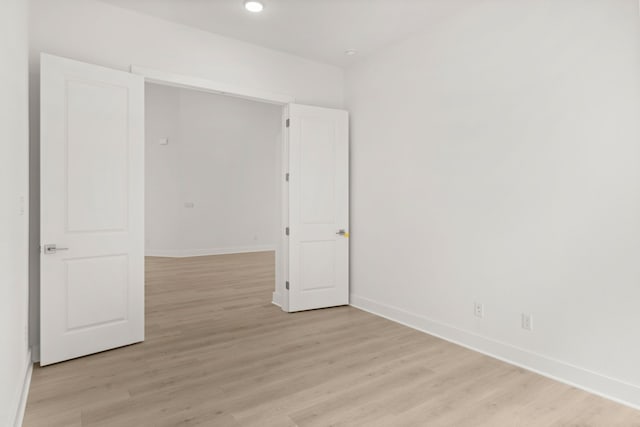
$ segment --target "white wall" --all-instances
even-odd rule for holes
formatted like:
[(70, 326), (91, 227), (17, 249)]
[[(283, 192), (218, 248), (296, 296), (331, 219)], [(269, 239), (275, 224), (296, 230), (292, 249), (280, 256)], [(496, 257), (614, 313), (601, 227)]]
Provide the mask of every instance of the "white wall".
[(174, 73), (203, 78), (238, 87), (251, 88), (293, 96), (297, 102), (339, 108), (343, 103), (343, 71), (338, 68), (183, 26), (92, 0), (30, 0), (30, 85), (31, 181), (30, 254), (31, 294), (30, 301), (32, 317), (30, 334), (36, 359), (38, 357), (39, 323), (39, 253), (39, 146), (39, 53), (44, 52), (122, 70), (128, 70), (131, 64)]
[[(640, 407), (640, 115), (640, 20), (637, 0), (539, 0), (533, 1), (487, 0), (347, 70), (346, 101), (352, 120), (352, 303)], [(521, 313), (533, 314), (534, 331), (521, 329)], [(485, 318), (473, 317), (474, 301), (484, 303)]]
[[(279, 243), (280, 212), (280, 168), (282, 107), (225, 96), (152, 84), (146, 84), (146, 254), (160, 256), (185, 256), (267, 250), (275, 250)], [(159, 145), (160, 138), (168, 138), (169, 145)], [(193, 208), (185, 207), (185, 203), (193, 203)]]
[(38, 54), (43, 52), (128, 71), (131, 64), (174, 73), (203, 78), (247, 88), (255, 88), (294, 96), (297, 102), (332, 107), (342, 107), (343, 81), (343, 71), (338, 68), (177, 24), (93, 0), (31, 0), (31, 58), (32, 72), (37, 72)]
[(28, 148), (28, 55), (27, 4), (21, 0), (5, 0), (0, 5), (0, 199), (0, 413), (0, 426), (12, 426), (21, 410), (21, 396), (25, 379), (30, 363), (28, 340)]

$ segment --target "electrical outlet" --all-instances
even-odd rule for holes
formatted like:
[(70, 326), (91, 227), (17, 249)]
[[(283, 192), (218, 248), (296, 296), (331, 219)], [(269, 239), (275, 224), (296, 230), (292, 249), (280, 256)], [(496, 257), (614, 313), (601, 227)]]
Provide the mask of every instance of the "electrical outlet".
[(533, 318), (531, 314), (527, 314), (523, 313), (521, 319), (521, 324), (522, 328), (526, 330), (531, 331), (533, 330)]
[(476, 317), (483, 318), (484, 314), (484, 309), (483, 304), (476, 302), (474, 305), (474, 313)]

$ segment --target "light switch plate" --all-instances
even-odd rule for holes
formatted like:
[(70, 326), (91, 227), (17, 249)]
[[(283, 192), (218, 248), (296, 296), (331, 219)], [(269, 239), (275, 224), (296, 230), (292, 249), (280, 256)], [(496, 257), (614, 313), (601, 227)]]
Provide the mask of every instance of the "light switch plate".
[(169, 139), (165, 137), (158, 139), (159, 145), (168, 145), (169, 143)]

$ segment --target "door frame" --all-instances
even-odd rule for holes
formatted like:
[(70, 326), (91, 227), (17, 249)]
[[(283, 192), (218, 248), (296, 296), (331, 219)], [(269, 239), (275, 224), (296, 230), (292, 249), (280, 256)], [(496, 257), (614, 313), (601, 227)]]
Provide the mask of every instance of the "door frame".
[(288, 278), (288, 240), (285, 234), (285, 228), (288, 224), (289, 204), (286, 177), (289, 161), (288, 138), (288, 130), (286, 126), (286, 121), (288, 117), (288, 105), (295, 102), (295, 98), (289, 95), (267, 91), (257, 88), (242, 87), (202, 78), (178, 74), (139, 66), (131, 65), (130, 72), (143, 77), (145, 82), (201, 91), (255, 101), (278, 105), (282, 107), (281, 134), (281, 163), (280, 178), (281, 193), (280, 221), (279, 225), (280, 235), (279, 243), (276, 248), (275, 258), (276, 262), (274, 291), (272, 297), (272, 303), (278, 306), (285, 312), (289, 312), (289, 295), (285, 288)]

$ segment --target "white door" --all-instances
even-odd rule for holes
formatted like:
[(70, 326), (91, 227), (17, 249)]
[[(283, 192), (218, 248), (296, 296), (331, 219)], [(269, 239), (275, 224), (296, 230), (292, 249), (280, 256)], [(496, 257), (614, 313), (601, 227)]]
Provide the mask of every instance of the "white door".
[(346, 111), (291, 104), (289, 108), (289, 254), (289, 312), (345, 305), (349, 303), (349, 160), (348, 115)]
[(144, 81), (140, 76), (48, 55), (42, 55), (41, 60), (41, 364), (46, 365), (142, 341), (144, 333)]

